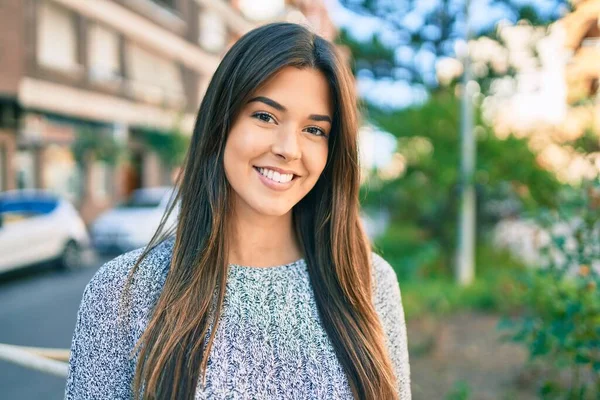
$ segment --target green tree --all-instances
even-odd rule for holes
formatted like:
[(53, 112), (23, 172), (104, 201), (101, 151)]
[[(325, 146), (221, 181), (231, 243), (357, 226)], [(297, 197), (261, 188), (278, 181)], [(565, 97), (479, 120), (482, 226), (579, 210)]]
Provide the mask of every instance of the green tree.
[[(465, 37), (465, 26), (464, 1), (448, 0), (440, 0), (436, 2), (419, 2), (415, 0), (341, 0), (341, 4), (350, 10), (361, 15), (380, 19), (382, 29), (367, 41), (359, 41), (343, 30), (338, 40), (352, 49), (357, 69), (363, 68), (372, 71), (376, 77), (390, 77), (424, 84), (429, 87), (437, 87), (433, 68), (419, 65), (415, 58), (394, 56), (394, 49), (410, 49), (413, 53), (424, 52), (432, 55), (436, 58), (445, 56), (455, 57), (455, 45), (458, 40)], [(524, 19), (537, 26), (547, 25), (558, 19), (570, 9), (570, 2), (566, 0), (549, 0), (544, 8), (536, 7), (513, 0), (497, 0), (486, 3), (491, 15), (497, 12), (514, 22)], [(488, 36), (496, 38), (495, 22), (490, 18), (490, 23), (474, 26), (476, 36)], [(386, 41), (382, 40), (382, 30), (386, 31)], [(384, 42), (390, 43), (387, 47)], [(481, 7), (476, 10), (481, 12)]]
[[(458, 201), (460, 139), (459, 134), (459, 102), (452, 92), (445, 90), (435, 92), (425, 104), (398, 111), (386, 112), (373, 108), (369, 109), (369, 118), (382, 129), (391, 133), (398, 138), (398, 151), (405, 164), (403, 174), (396, 179), (386, 180), (380, 178), (377, 170), (373, 171), (367, 184), (362, 187), (363, 205), (368, 208), (384, 208), (390, 212), (390, 229), (378, 243), (382, 251), (398, 255), (404, 273), (411, 274), (417, 273), (417, 269), (425, 265), (420, 274), (439, 273), (446, 275), (450, 273), (454, 255)], [(560, 185), (554, 176), (537, 164), (535, 155), (529, 148), (526, 140), (510, 136), (506, 139), (499, 139), (478, 115), (476, 128), (478, 156), (475, 178), (478, 201), (477, 220), (479, 237), (483, 236), (487, 228), (507, 212), (497, 206), (515, 204), (510, 212), (519, 212), (521, 208), (531, 209), (542, 205), (553, 206), (555, 193)]]

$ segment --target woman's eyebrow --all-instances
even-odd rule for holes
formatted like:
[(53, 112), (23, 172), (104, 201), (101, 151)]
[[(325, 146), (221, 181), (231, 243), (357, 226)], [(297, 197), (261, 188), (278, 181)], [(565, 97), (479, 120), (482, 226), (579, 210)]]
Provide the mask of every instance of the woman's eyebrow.
[(312, 115), (309, 115), (309, 119), (316, 121), (323, 121), (328, 122), (332, 125), (332, 121), (330, 117), (325, 115), (314, 114), (310, 114)]
[[(248, 103), (254, 102), (258, 101), (270, 106), (280, 111), (285, 112), (287, 111), (287, 108), (282, 105), (274, 100), (264, 96), (258, 96), (249, 100)], [(308, 118), (315, 121), (325, 121), (331, 124), (332, 122), (331, 118), (326, 115), (314, 114), (310, 114)]]
[(280, 111), (284, 112), (288, 111), (287, 110), (284, 106), (273, 100), (267, 97), (261, 96), (257, 96), (248, 101), (248, 103), (258, 101), (268, 105)]

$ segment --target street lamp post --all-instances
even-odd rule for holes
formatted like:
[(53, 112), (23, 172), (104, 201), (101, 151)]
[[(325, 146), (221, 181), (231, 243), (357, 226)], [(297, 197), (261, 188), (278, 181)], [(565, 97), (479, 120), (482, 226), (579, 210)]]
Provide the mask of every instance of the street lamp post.
[(465, 1), (465, 22), (466, 28), (465, 47), (462, 55), (464, 70), (462, 81), (461, 122), (461, 154), (460, 177), (460, 205), (458, 221), (458, 238), (455, 274), (457, 282), (461, 285), (468, 285), (474, 280), (474, 260), (476, 217), (476, 203), (474, 183), (474, 176), (476, 153), (476, 144), (473, 129), (473, 106), (474, 82), (472, 82), (472, 71), (468, 43), (472, 36), (469, 13), (470, 0)]

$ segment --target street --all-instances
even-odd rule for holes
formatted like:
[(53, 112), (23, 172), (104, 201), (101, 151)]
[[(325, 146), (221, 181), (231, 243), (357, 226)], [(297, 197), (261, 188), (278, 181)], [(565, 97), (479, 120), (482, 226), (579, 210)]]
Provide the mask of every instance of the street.
[[(0, 276), (0, 343), (29, 346), (61, 348), (70, 348), (71, 341), (76, 321), (76, 315), (85, 286), (103, 262), (110, 258), (105, 257), (95, 261), (90, 267), (74, 272), (63, 272), (46, 267), (7, 276)], [(8, 400), (63, 399), (66, 380), (0, 360), (0, 398)]]

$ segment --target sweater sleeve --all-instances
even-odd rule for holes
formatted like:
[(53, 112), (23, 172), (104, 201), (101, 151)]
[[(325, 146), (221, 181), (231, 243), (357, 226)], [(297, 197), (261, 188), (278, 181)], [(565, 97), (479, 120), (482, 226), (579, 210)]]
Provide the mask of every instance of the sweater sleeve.
[(374, 304), (380, 318), (386, 337), (386, 343), (389, 353), (396, 375), (399, 386), (398, 390), (400, 400), (411, 400), (410, 375), (409, 357), (408, 350), (407, 333), (399, 283), (395, 272), (388, 262), (376, 253), (372, 253), (372, 261), (374, 277)]
[(101, 266), (85, 288), (77, 315), (77, 321), (72, 340), (68, 374), (64, 398), (68, 400), (97, 399), (128, 399), (132, 397), (130, 386), (134, 371), (134, 362), (129, 360), (129, 352), (132, 347), (132, 334), (121, 328), (117, 321), (119, 298), (125, 283), (131, 260), (131, 254), (115, 258)]

